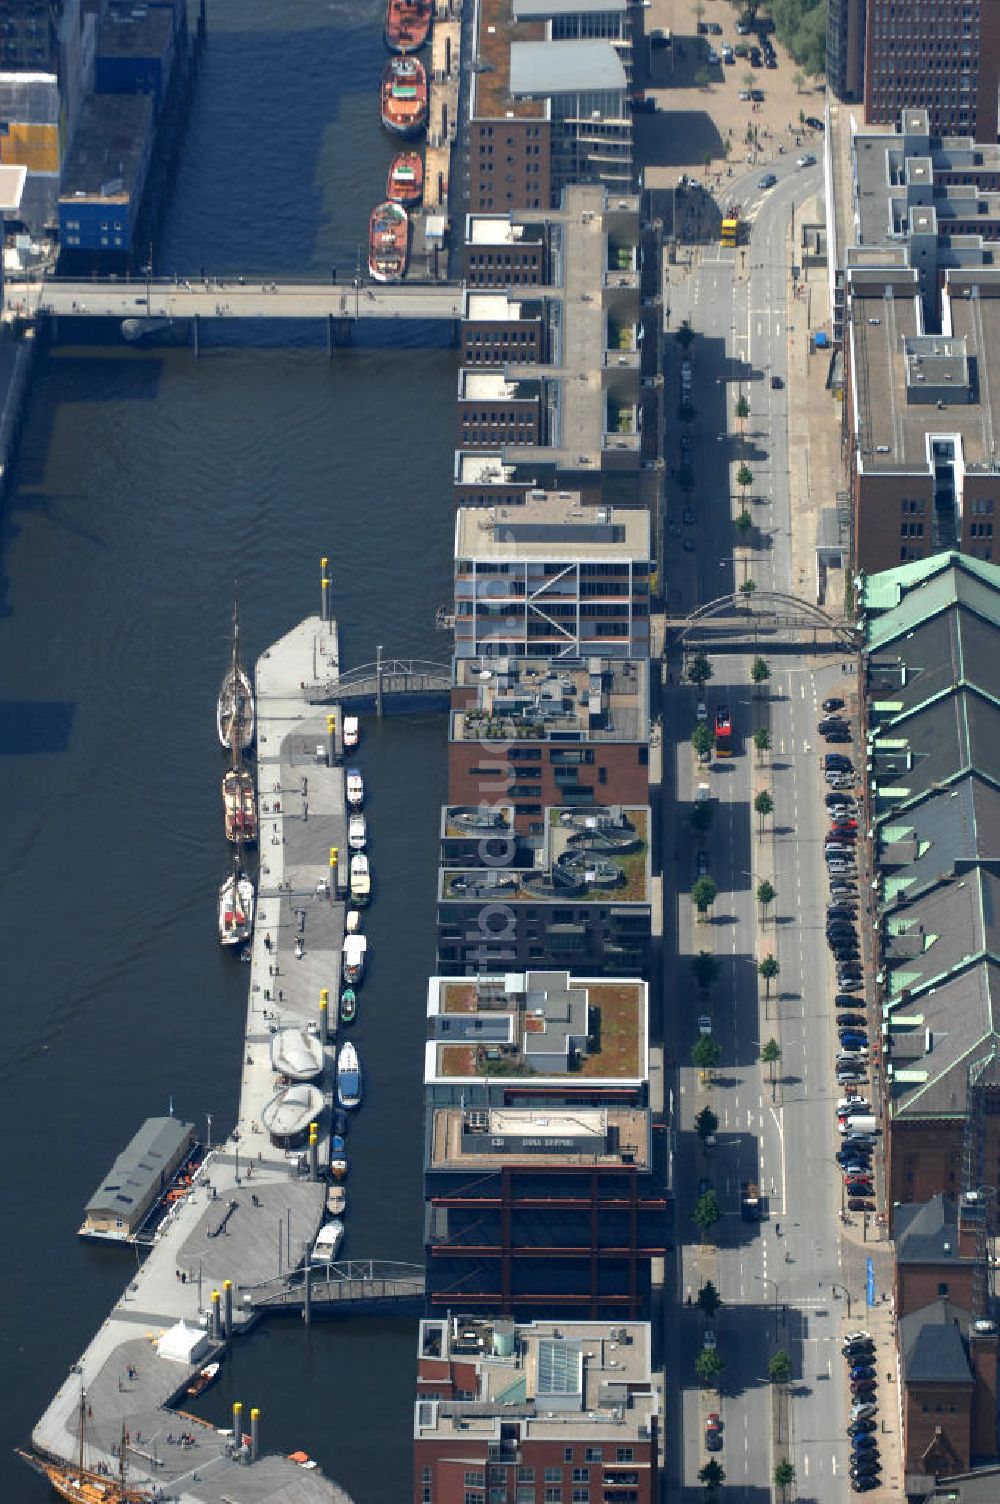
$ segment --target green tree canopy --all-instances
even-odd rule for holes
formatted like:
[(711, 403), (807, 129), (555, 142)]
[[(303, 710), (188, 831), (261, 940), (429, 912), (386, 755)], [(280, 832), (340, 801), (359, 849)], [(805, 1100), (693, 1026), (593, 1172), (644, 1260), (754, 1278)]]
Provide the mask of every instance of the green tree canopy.
[(700, 1287), (697, 1298), (697, 1305), (709, 1319), (714, 1318), (722, 1303), (721, 1297), (716, 1287), (712, 1281), (708, 1280)]
[(714, 1136), (718, 1128), (718, 1116), (706, 1105), (697, 1115), (695, 1119), (695, 1127), (699, 1137), (704, 1141)]
[(748, 399), (743, 393), (738, 398), (735, 408), (735, 414), (738, 420), (744, 422), (749, 418), (750, 410)]
[(757, 900), (762, 909), (766, 911), (767, 907), (772, 903), (776, 895), (775, 890), (771, 882), (767, 879), (763, 879), (757, 886), (756, 895)]
[(752, 517), (744, 506), (736, 520), (735, 525), (741, 536), (745, 538), (753, 526)]
[(759, 819), (759, 834), (763, 836), (764, 822), (767, 816), (772, 814), (774, 810), (774, 802), (770, 793), (766, 790), (761, 790), (756, 795), (754, 801), (754, 810)]
[(745, 463), (741, 463), (736, 475), (736, 482), (744, 491), (751, 486), (754, 478), (753, 473)]
[[(714, 1492), (721, 1487), (726, 1477), (725, 1471), (716, 1458), (709, 1458), (699, 1471), (698, 1478), (706, 1489)], [(722, 1370), (721, 1368), (716, 1371), (716, 1377)], [(701, 1372), (698, 1377), (702, 1377)]]
[(769, 997), (771, 983), (780, 974), (780, 966), (773, 954), (769, 953), (758, 964), (758, 974), (766, 983), (766, 996)]
[(768, 1364), (768, 1379), (775, 1384), (787, 1384), (791, 1377), (791, 1361), (786, 1351), (779, 1349), (772, 1356)]
[(718, 977), (720, 969), (720, 963), (716, 956), (709, 951), (701, 950), (693, 957), (691, 962), (697, 984), (702, 991), (707, 991)]
[(691, 327), (689, 320), (685, 319), (680, 326), (677, 332), (677, 338), (683, 349), (689, 348), (695, 337), (694, 332)]
[(699, 688), (703, 688), (705, 684), (713, 678), (713, 668), (707, 655), (703, 652), (695, 652), (689, 661), (686, 672), (687, 679)]
[(760, 685), (767, 682), (771, 678), (771, 673), (769, 665), (765, 659), (759, 655), (754, 658), (751, 666), (750, 675), (752, 681), (754, 685)]
[(753, 734), (753, 740), (755, 748), (761, 756), (771, 749), (772, 743), (771, 733), (765, 728), (761, 727), (755, 730)]
[(695, 1066), (701, 1071), (708, 1072), (714, 1069), (718, 1064), (721, 1058), (721, 1047), (712, 1036), (700, 1035), (692, 1047), (692, 1059)]
[(775, 1464), (773, 1475), (774, 1484), (781, 1491), (783, 1496), (787, 1493), (788, 1488), (795, 1482), (796, 1473), (794, 1465), (784, 1457)]
[(747, 602), (748, 606), (757, 589), (757, 584), (751, 577), (743, 581), (739, 587), (739, 591)]
[(710, 758), (715, 742), (715, 735), (711, 728), (704, 722), (698, 722), (692, 732), (691, 739), (692, 745), (700, 760), (704, 762)]
[(717, 885), (711, 877), (704, 876), (697, 879), (692, 888), (691, 895), (693, 901), (700, 916), (705, 914), (715, 901), (718, 891)]

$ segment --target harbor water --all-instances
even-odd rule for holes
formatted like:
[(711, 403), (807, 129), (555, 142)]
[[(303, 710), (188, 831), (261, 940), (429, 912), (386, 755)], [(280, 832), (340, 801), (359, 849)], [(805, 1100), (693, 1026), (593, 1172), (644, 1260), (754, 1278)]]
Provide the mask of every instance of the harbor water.
[[(456, 352), (411, 329), (388, 348), (358, 346), (328, 362), (315, 335), (289, 348), (273, 332), (250, 348), (133, 350), (107, 340), (53, 349), (38, 364), (16, 478), (0, 533), (0, 801), (5, 857), (0, 919), (7, 1035), (0, 1065), (5, 1153), (5, 1314), (0, 1372), (0, 1499), (43, 1500), (48, 1492), (12, 1455), (127, 1281), (135, 1256), (78, 1243), (83, 1204), (144, 1117), (170, 1109), (223, 1137), (235, 1117), (248, 968), (218, 950), (215, 893), (226, 872), (213, 703), (226, 660), (233, 591), (238, 588), (246, 653), (252, 657), (319, 604), (319, 556), (329, 554), (345, 667), (392, 655), (445, 659), (450, 643), (434, 631), (434, 608), (449, 596)], [(160, 272), (287, 276), (350, 273), (392, 151), (377, 125), (377, 79), (382, 64), (381, 5), (212, 0), (208, 43), (181, 160), (153, 253)], [(428, 717), (362, 722), (376, 898), (367, 926), (372, 949), (355, 1035), (366, 1070), (366, 1104), (352, 1124), (346, 1257), (421, 1259), (421, 1080), (426, 977), (432, 966), (435, 839), (444, 786), (444, 719)], [(399, 1501), (410, 1489), (415, 1330), (412, 1321), (352, 1319), (304, 1328), (294, 1319), (266, 1324), (236, 1349), (198, 1409), (223, 1424), (233, 1399), (262, 1406), (266, 1448), (308, 1451), (363, 1504)]]

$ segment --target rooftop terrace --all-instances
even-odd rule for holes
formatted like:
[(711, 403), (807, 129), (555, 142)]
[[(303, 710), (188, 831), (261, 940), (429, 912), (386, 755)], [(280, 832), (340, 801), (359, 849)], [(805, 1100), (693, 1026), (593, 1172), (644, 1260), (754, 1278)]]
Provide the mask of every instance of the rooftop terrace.
[(533, 495), (529, 511), (522, 507), (495, 507), (485, 514), (482, 507), (461, 507), (456, 510), (455, 560), (470, 559), (565, 559), (584, 560), (593, 559), (649, 561), (650, 555), (650, 522), (648, 512), (639, 509), (584, 506), (577, 492), (547, 492)]
[(538, 972), (472, 980), (431, 977), (428, 989), (428, 1014), (431, 1032), (426, 1051), (425, 1082), (483, 1077), (529, 1077), (552, 1080), (569, 1088), (585, 1082), (642, 1081), (648, 1077), (648, 987), (644, 981), (577, 979), (564, 972)]
[(513, 1163), (549, 1166), (582, 1165), (593, 1166), (630, 1164), (646, 1170), (650, 1163), (648, 1109), (633, 1107), (563, 1107), (546, 1105), (544, 1110), (524, 1107), (482, 1108), (440, 1107), (433, 1110), (428, 1166), (432, 1170), (469, 1169), (471, 1165), (485, 1170)]
[(561, 660), (555, 668), (550, 659), (509, 658), (489, 659), (456, 659), (450, 735), (454, 741), (513, 740), (523, 739), (559, 742), (617, 741), (647, 741), (649, 736), (649, 698), (648, 665), (645, 661), (599, 659)]

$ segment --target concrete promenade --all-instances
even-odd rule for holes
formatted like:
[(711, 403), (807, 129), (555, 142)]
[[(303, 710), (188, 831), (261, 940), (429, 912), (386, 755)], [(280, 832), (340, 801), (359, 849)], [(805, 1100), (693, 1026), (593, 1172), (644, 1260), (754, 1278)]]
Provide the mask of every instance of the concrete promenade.
[(5, 316), (9, 320), (14, 314), (33, 318), (42, 313), (58, 318), (185, 319), (237, 320), (278, 319), (361, 320), (457, 320), (462, 314), (462, 284), (446, 282), (408, 282), (384, 285), (368, 283), (356, 289), (352, 282), (240, 283), (234, 279), (185, 282), (154, 278), (148, 284), (140, 278), (125, 282), (105, 280), (85, 281), (58, 280), (7, 282)]
[[(269, 1046), (273, 1028), (316, 1023), (321, 986), (337, 997), (344, 911), (329, 890), (329, 847), (346, 844), (343, 768), (316, 754), (326, 746), (326, 711), (307, 704), (309, 686), (336, 675), (339, 665), (337, 626), (309, 617), (262, 655), (257, 667), (257, 692), (261, 874), (247, 1010), (238, 1120), (230, 1137), (207, 1156), (190, 1194), (176, 1203), (148, 1257), (69, 1374), (33, 1432), (33, 1444), (46, 1456), (73, 1461), (78, 1455), (81, 1387), (88, 1405), (86, 1465), (117, 1469), (116, 1449), (124, 1429), (128, 1434), (129, 1482), (164, 1500), (211, 1504), (234, 1498), (249, 1504), (343, 1504), (348, 1498), (335, 1484), (279, 1456), (250, 1463), (229, 1434), (167, 1409), (211, 1354), (192, 1365), (159, 1357), (155, 1343), (167, 1328), (182, 1320), (190, 1327), (209, 1327), (213, 1291), (232, 1281), (232, 1335), (248, 1328), (258, 1318), (247, 1291), (302, 1263), (325, 1216), (326, 1185), (300, 1174), (299, 1156), (275, 1147), (260, 1125), (262, 1110), (279, 1085), (271, 1069)], [(335, 1038), (331, 1033), (324, 1072), (321, 1153), (328, 1152), (329, 1109), (335, 1084)], [(267, 1394), (245, 1396), (245, 1420), (252, 1405), (260, 1405), (266, 1421)], [(308, 1447), (309, 1437), (285, 1437), (290, 1447)], [(215, 1340), (212, 1353), (221, 1354), (226, 1343)]]

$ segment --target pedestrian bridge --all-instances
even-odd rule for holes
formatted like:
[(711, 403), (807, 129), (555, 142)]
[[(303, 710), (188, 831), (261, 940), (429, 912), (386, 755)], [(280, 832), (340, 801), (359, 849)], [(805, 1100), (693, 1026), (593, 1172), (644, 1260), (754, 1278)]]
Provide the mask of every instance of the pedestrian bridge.
[(338, 703), (347, 711), (375, 711), (377, 715), (445, 711), (449, 707), (452, 673), (450, 665), (422, 660), (381, 659), (354, 669), (325, 684), (315, 686), (309, 692), (310, 701), (317, 704)]
[(251, 1304), (256, 1314), (269, 1314), (283, 1311), (300, 1312), (306, 1319), (319, 1314), (356, 1314), (365, 1308), (405, 1312), (422, 1310), (425, 1287), (423, 1266), (391, 1261), (354, 1260), (300, 1269), (249, 1289), (241, 1288), (240, 1295)]
[(105, 279), (88, 281), (48, 278), (42, 281), (8, 281), (5, 288), (7, 313), (68, 319), (114, 318), (141, 323), (135, 334), (142, 334), (142, 320), (190, 321), (319, 320), (334, 324), (382, 320), (456, 320), (461, 318), (463, 283), (406, 281), (398, 284), (338, 284), (316, 281), (277, 283), (235, 279), (191, 281), (159, 278), (122, 281)]
[(760, 590), (749, 592), (745, 585), (739, 591), (716, 598), (684, 617), (666, 616), (665, 627), (684, 648), (703, 647), (712, 642), (723, 644), (727, 641), (767, 638), (770, 647), (785, 646), (799, 650), (807, 647), (857, 649), (860, 640), (859, 629), (845, 617), (833, 615), (817, 605), (801, 598), (779, 592)]

